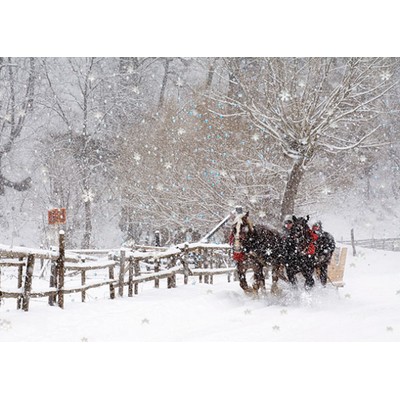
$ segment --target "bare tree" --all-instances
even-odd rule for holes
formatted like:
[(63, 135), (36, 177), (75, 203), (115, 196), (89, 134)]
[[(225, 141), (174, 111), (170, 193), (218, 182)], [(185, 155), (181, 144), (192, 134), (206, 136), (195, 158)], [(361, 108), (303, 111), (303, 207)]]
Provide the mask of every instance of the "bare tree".
[(285, 187), (283, 193), (280, 212), (281, 216), (294, 212), (296, 198), (307, 167), (316, 155), (323, 153), (337, 154), (344, 151), (381, 145), (382, 130), (378, 118), (382, 110), (381, 100), (389, 90), (398, 84), (391, 79), (397, 60), (377, 58), (354, 58), (344, 59), (322, 58), (292, 59), (272, 58), (257, 63), (254, 68), (243, 69), (235, 73), (235, 83), (241, 91), (240, 96), (232, 96), (229, 91), (226, 95), (216, 94), (213, 98), (229, 106), (229, 115), (247, 117), (263, 136), (273, 140), (279, 147), (284, 158), (288, 168)]
[[(57, 128), (59, 134), (57, 140), (64, 144), (64, 148), (72, 158), (73, 164), (70, 168), (78, 179), (74, 190), (79, 191), (84, 215), (83, 219), (84, 231), (81, 247), (86, 248), (90, 247), (93, 227), (92, 222), (93, 217), (92, 206), (95, 197), (94, 188), (96, 183), (105, 172), (112, 150), (106, 140), (107, 118), (112, 118), (112, 111), (116, 104), (107, 100), (111, 94), (109, 88), (109, 71), (103, 71), (103, 60), (95, 58), (79, 59), (52, 60), (43, 59), (42, 63), (48, 87), (49, 94), (44, 102), (51, 112), (59, 117)], [(61, 61), (61, 76), (53, 63)], [(64, 80), (66, 76), (72, 84), (66, 85)]]
[(6, 178), (1, 171), (1, 166), (7, 154), (12, 151), (26, 124), (29, 115), (33, 108), (36, 73), (36, 63), (34, 58), (24, 59), (15, 59), (9, 58), (0, 58), (0, 195), (4, 195), (6, 186), (18, 191), (25, 191), (30, 187), (32, 178), (28, 177), (20, 181), (16, 181)]

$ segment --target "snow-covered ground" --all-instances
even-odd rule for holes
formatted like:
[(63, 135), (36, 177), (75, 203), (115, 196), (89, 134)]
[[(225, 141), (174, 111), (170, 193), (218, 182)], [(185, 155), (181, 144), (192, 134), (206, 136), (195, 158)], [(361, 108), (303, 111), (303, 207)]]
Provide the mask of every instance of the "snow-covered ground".
[(250, 298), (243, 293), (237, 282), (228, 283), (225, 276), (216, 276), (213, 285), (198, 282), (198, 278), (190, 278), (187, 286), (179, 279), (177, 289), (167, 289), (165, 280), (161, 281), (160, 289), (155, 289), (151, 282), (140, 285), (140, 294), (132, 298), (126, 297), (109, 300), (106, 287), (102, 293), (88, 290), (88, 301), (82, 304), (77, 297), (67, 296), (64, 310), (47, 305), (47, 299), (32, 299), (29, 313), (15, 310), (15, 300), (8, 298), (0, 309), (0, 341), (32, 341), (36, 342), (119, 341), (269, 341), (376, 341), (383, 342), (400, 341), (400, 270), (399, 253), (358, 248), (358, 254), (354, 258), (349, 248), (345, 272), (345, 286), (341, 289), (316, 287), (310, 295), (301, 289), (294, 293), (285, 284), (281, 284), (284, 292), (283, 297)]
[[(89, 398), (108, 398), (125, 392), (117, 385), (112, 390), (108, 381), (129, 381), (135, 374), (141, 378), (131, 389), (147, 392), (157, 378), (159, 383), (152, 390), (157, 397), (203, 399), (213, 393), (223, 393), (225, 398), (258, 395), (297, 395), (296, 387), (301, 389), (308, 398), (320, 398), (337, 399), (344, 392), (361, 397), (374, 394), (393, 399), (396, 365), (391, 366), (398, 356), (400, 337), (400, 270), (399, 253), (358, 248), (356, 258), (349, 251), (345, 271), (345, 287), (338, 289), (316, 287), (309, 297), (301, 290), (294, 294), (282, 285), (285, 296), (280, 298), (267, 297), (256, 299), (246, 296), (235, 281), (228, 283), (225, 276), (216, 276), (213, 285), (199, 283), (197, 278), (190, 278), (187, 286), (179, 279), (177, 289), (167, 289), (163, 280), (159, 289), (155, 289), (152, 283), (141, 284), (139, 296), (108, 299), (108, 295), (89, 291), (87, 304), (66, 297), (65, 309), (50, 307), (44, 299), (32, 299), (29, 312), (15, 310), (15, 300), (8, 300), (0, 309), (0, 344), (7, 370), (1, 374), (11, 379), (2, 380), (3, 390), (8, 384), (15, 388), (20, 382), (14, 372), (25, 365), (41, 365), (39, 369), (32, 368), (27, 378), (37, 389), (43, 398), (51, 398), (57, 387), (57, 362), (66, 373), (73, 371), (74, 385), (65, 387), (66, 399), (75, 396), (80, 386)], [(18, 390), (30, 396), (29, 385)], [(305, 387), (311, 373), (312, 390)], [(288, 382), (285, 370), (293, 373)], [(256, 376), (261, 388), (253, 386)], [(389, 347), (382, 342), (392, 342)]]

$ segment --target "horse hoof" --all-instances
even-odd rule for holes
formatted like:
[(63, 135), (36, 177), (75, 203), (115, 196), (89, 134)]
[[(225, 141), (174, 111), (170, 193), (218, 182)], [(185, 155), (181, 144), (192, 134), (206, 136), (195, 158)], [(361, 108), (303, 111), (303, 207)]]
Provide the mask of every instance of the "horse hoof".
[(271, 294), (275, 296), (278, 296), (282, 294), (282, 289), (278, 287), (278, 285), (277, 284), (273, 284), (271, 287)]
[(251, 288), (246, 288), (248, 289), (244, 289), (244, 293), (248, 296), (252, 298), (254, 298), (258, 297), (258, 291)]

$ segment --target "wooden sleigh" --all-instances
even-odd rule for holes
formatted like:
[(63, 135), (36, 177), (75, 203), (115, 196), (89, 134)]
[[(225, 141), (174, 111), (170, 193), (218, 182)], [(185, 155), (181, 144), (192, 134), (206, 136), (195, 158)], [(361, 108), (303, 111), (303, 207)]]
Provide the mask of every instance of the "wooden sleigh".
[(344, 279), (343, 281), (346, 260), (347, 254), (347, 247), (337, 247), (334, 252), (330, 263), (328, 267), (328, 281), (332, 284), (337, 287), (344, 287)]

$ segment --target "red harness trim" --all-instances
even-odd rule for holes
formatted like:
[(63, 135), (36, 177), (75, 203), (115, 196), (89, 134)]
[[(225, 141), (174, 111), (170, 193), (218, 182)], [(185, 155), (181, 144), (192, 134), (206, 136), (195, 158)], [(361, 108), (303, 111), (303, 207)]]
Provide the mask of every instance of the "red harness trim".
[(233, 260), (239, 262), (243, 262), (245, 259), (245, 254), (242, 252), (235, 252), (234, 250), (233, 255)]
[(311, 241), (308, 247), (308, 249), (307, 254), (312, 255), (314, 255), (316, 250), (315, 243), (318, 239), (318, 235), (314, 232), (311, 229), (309, 232), (311, 239)]

